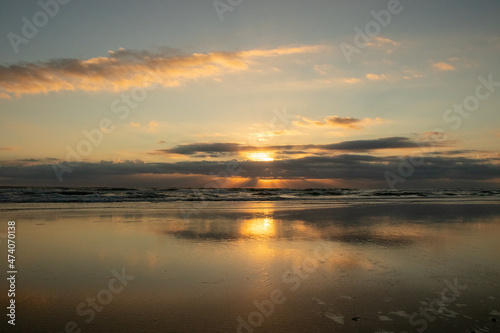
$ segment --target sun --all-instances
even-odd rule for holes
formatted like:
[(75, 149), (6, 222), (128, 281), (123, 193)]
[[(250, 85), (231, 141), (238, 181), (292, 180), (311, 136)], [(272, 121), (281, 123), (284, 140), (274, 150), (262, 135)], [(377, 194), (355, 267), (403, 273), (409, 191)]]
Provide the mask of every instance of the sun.
[(253, 152), (247, 154), (248, 159), (252, 160), (253, 161), (274, 161), (274, 158), (272, 153), (266, 152)]

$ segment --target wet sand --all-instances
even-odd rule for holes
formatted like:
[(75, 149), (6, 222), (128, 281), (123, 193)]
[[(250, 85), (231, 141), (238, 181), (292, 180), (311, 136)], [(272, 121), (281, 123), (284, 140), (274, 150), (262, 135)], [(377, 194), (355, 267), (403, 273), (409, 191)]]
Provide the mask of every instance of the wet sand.
[[(500, 305), (500, 206), (496, 203), (389, 203), (342, 205), (291, 203), (212, 202), (208, 205), (181, 211), (176, 203), (154, 204), (52, 204), (4, 205), (0, 216), (4, 222), (16, 219), (18, 280), (16, 286), (16, 327), (8, 325), (4, 315), (0, 330), (14, 332), (172, 332), (499, 332)], [(0, 300), (4, 305), (8, 303), (6, 276), (3, 268)], [(6, 240), (2, 238), (0, 255), (7, 257)]]

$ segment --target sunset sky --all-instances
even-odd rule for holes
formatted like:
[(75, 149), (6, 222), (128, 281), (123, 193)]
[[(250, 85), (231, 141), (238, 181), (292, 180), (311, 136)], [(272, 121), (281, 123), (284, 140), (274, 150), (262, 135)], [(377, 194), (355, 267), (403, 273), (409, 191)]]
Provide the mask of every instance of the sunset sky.
[(253, 0), (185, 1), (97, 1), (57, 0), (27, 1), (3, 0), (0, 5), (0, 185), (61, 186), (264, 187), (498, 187), (500, 183), (500, 2), (496, 0), (418, 1)]

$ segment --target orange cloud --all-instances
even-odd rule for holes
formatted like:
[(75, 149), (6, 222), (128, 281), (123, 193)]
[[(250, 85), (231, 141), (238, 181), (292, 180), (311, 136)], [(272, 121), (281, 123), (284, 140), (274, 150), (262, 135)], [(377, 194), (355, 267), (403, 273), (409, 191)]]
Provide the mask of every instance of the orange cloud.
[(371, 42), (366, 45), (369, 46), (376, 46), (374, 47), (386, 46), (390, 45), (395, 46), (399, 46), (400, 44), (388, 38), (380, 37), (374, 37)]
[(130, 125), (134, 127), (140, 127), (141, 125), (137, 123), (131, 122), (130, 121)]
[(133, 51), (121, 49), (115, 52), (110, 51), (108, 57), (98, 57), (85, 60), (71, 59), (59, 59), (41, 63), (25, 63), (9, 66), (0, 66), (0, 98), (10, 98), (9, 94), (17, 96), (64, 91), (84, 91), (88, 92), (109, 91), (114, 92), (126, 90), (135, 87), (146, 87), (158, 84), (164, 87), (177, 86), (188, 80), (217, 76), (247, 70), (253, 58), (264, 57), (273, 57), (301, 53), (319, 52), (322, 46), (300, 46), (298, 47), (284, 47), (267, 50), (253, 50), (237, 52), (216, 52), (205, 54), (179, 55), (170, 51), (155, 53), (144, 51)]
[(421, 73), (415, 70), (409, 69), (407, 69), (403, 71), (403, 79), (408, 80), (416, 78), (421, 78), (425, 76)]
[(17, 148), (15, 147), (0, 147), (0, 151), (10, 151), (17, 150)]
[(433, 63), (433, 68), (438, 70), (445, 71), (452, 71), (457, 69), (453, 66), (447, 63), (441, 62), (437, 62), (439, 63)]
[(159, 125), (158, 122), (154, 121), (150, 121), (149, 124), (149, 131), (154, 132), (158, 129)]
[(362, 80), (358, 78), (350, 77), (352, 78), (341, 78), (337, 80), (337, 82), (342, 83), (349, 84), (353, 84), (360, 83)]
[(387, 80), (390, 78), (389, 76), (384, 74), (379, 74), (381, 75), (375, 74), (370, 73), (365, 76), (370, 80), (374, 81)]
[(384, 51), (387, 54), (392, 54), (394, 50), (395, 49), (400, 46), (400, 44), (388, 38), (380, 37), (374, 37), (367, 45), (367, 46), (372, 47), (376, 49)]
[(290, 48), (282, 47), (278, 48), (269, 50), (255, 50), (245, 51), (239, 52), (239, 55), (244, 58), (255, 57), (272, 57), (276, 56), (293, 54), (302, 53), (315, 53), (320, 51), (325, 47), (320, 45), (314, 45), (312, 46), (308, 46), (288, 47)]

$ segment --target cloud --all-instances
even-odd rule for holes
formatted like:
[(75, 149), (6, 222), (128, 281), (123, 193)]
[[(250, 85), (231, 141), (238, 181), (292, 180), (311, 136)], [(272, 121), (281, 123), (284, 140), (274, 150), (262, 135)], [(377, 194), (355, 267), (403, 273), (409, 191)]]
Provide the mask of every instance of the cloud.
[(383, 51), (385, 54), (389, 55), (393, 53), (395, 49), (399, 47), (400, 45), (399, 43), (388, 38), (380, 37), (373, 37), (370, 42), (366, 44), (369, 47), (379, 50)]
[(16, 147), (0, 147), (0, 151), (13, 151), (19, 149)]
[[(238, 177), (249, 179), (292, 179), (341, 180), (347, 185), (351, 182), (364, 181), (386, 187), (384, 172), (390, 171), (396, 174), (401, 161), (397, 156), (381, 157), (356, 154), (343, 154), (335, 156), (313, 156), (265, 162), (247, 161), (229, 161), (239, 170)], [(119, 179), (125, 187), (128, 181), (161, 175), (166, 176), (189, 175), (198, 179), (197, 186), (203, 187), (213, 174), (227, 174), (228, 161), (186, 161), (174, 163), (145, 163), (141, 161), (127, 161), (118, 163), (103, 161), (99, 163), (79, 163), (70, 174), (65, 174), (65, 185), (81, 183), (91, 186), (108, 184)], [(428, 187), (443, 186), (443, 184), (466, 184), (480, 186), (500, 179), (500, 164), (494, 164), (487, 159), (474, 159), (462, 157), (434, 156), (426, 156), (423, 164), (419, 165), (411, 176), (406, 179), (405, 185)], [(36, 164), (26, 161), (15, 161), (0, 164), (0, 176), (5, 184), (23, 184), (27, 183), (48, 184), (59, 184), (51, 164)]]
[(346, 73), (339, 73), (339, 77), (332, 77), (320, 81), (326, 84), (346, 84), (351, 85), (365, 83), (385, 81), (396, 82), (403, 80), (409, 80), (423, 78), (424, 74), (415, 70), (404, 69), (400, 71), (393, 71), (389, 74), (379, 74), (371, 73), (363, 74), (359, 77), (353, 77), (345, 76)]
[(155, 121), (150, 121), (149, 123), (149, 127), (150, 131), (156, 131), (157, 127), (158, 129), (159, 124)]
[(157, 144), (163, 144), (167, 142), (163, 140), (157, 140)]
[(275, 57), (293, 54), (316, 52), (321, 50), (323, 46), (298, 46), (294, 47), (283, 47), (266, 50), (252, 50), (237, 52), (214, 52), (206, 54), (195, 53), (190, 55), (181, 55), (178, 51), (171, 49), (163, 49), (158, 52), (127, 50), (121, 49), (115, 52), (110, 51), (108, 56), (92, 58), (86, 60), (72, 59), (57, 59), (39, 63), (28, 63), (24, 62), (14, 65), (0, 65), (0, 98), (8, 98), (8, 94), (17, 96), (64, 91), (77, 91), (94, 92), (107, 91), (114, 92), (126, 90), (135, 87), (139, 88), (152, 86), (158, 84), (164, 87), (171, 87), (179, 85), (186, 81), (209, 77), (215, 77), (230, 73), (240, 72), (249, 69), (253, 59), (261, 57)]
[(8, 94), (1, 92), (0, 93), (0, 99), (11, 99), (11, 95), (10, 97)]
[(469, 155), (472, 153), (477, 153), (481, 151), (473, 150), (449, 150), (451, 151), (437, 152), (429, 152), (428, 155), (443, 156), (464, 155)]
[(247, 150), (256, 150), (256, 147), (246, 146), (242, 145), (238, 143), (196, 143), (192, 144), (187, 144), (179, 145), (173, 148), (167, 149), (157, 150), (156, 153), (174, 154), (183, 155), (192, 155), (200, 153), (217, 154), (221, 155), (225, 153), (236, 153), (240, 151)]
[(359, 129), (363, 128), (359, 125), (363, 120), (349, 117), (330, 116), (323, 119), (323, 121), (316, 121), (310, 120), (306, 118), (302, 118), (301, 121), (295, 122), (299, 125), (306, 126), (310, 125), (319, 126), (339, 127), (351, 129)]
[(267, 50), (257, 50), (243, 51), (238, 53), (241, 57), (245, 58), (258, 57), (273, 57), (277, 56), (294, 54), (301, 53), (314, 53), (319, 52), (325, 48), (321, 45), (314, 45), (312, 46), (307, 46), (287, 47), (283, 47)]
[(400, 44), (388, 38), (378, 36), (371, 39), (370, 43), (367, 44), (367, 46), (375, 47), (392, 46), (399, 46)]
[(256, 151), (277, 151), (282, 153), (286, 151), (290, 153), (294, 151), (300, 151), (300, 153), (310, 152), (315, 153), (319, 151), (329, 152), (336, 151), (366, 151), (390, 149), (416, 148), (427, 145), (422, 142), (417, 142), (405, 137), (390, 137), (368, 140), (363, 140), (345, 141), (336, 143), (321, 145), (310, 144), (304, 145), (279, 145), (257, 146), (244, 145), (239, 143), (230, 142), (218, 143), (196, 143), (179, 145), (173, 148), (157, 150), (150, 154), (183, 155), (209, 157), (218, 157), (228, 155), (237, 155), (241, 152)]
[(365, 151), (387, 149), (396, 149), (413, 148), (420, 147), (422, 144), (405, 137), (389, 137), (387, 138), (383, 138), (368, 140), (362, 140), (346, 141), (338, 143), (326, 145), (321, 145), (322, 148), (328, 150), (336, 150), (359, 151)]
[(439, 63), (434, 63), (432, 64), (433, 68), (438, 70), (445, 71), (453, 71), (457, 69), (452, 65), (444, 62), (437, 62)]
[[(55, 158), (25, 158), (27, 159), (7, 160), (0, 161), (0, 167), (20, 166), (25, 167), (29, 166), (44, 165), (50, 163), (59, 163), (63, 162), (62, 160)], [(2, 173), (0, 171), (0, 177), (2, 177)]]
[(362, 82), (362, 80), (358, 78), (351, 77), (349, 78), (340, 78), (335, 81), (339, 83), (352, 84), (356, 84)]
[(372, 81), (378, 81), (391, 79), (389, 78), (391, 77), (385, 74), (378, 74), (368, 73), (370, 74), (366, 74), (366, 78), (367, 78)]
[(316, 65), (313, 67), (315, 71), (322, 75), (326, 75), (334, 71), (335, 69), (336, 68), (332, 65), (328, 64), (323, 64), (321, 65)]
[(416, 78), (423, 78), (424, 76), (424, 74), (418, 71), (410, 69), (404, 69), (402, 75), (403, 75), (403, 79), (408, 80)]
[(130, 121), (130, 125), (134, 127), (140, 127), (141, 125), (137, 123), (131, 122)]
[(381, 118), (372, 119), (368, 118), (362, 119), (347, 117), (329, 116), (320, 121), (316, 121), (301, 117), (300, 120), (294, 122), (294, 124), (301, 126), (314, 126), (337, 127), (359, 130), (363, 128), (361, 125), (371, 123), (380, 123), (384, 122)]
[(420, 135), (420, 140), (425, 141), (438, 141), (442, 142), (447, 140), (448, 138), (446, 134), (447, 133), (436, 131), (427, 131), (429, 132), (425, 132)]

